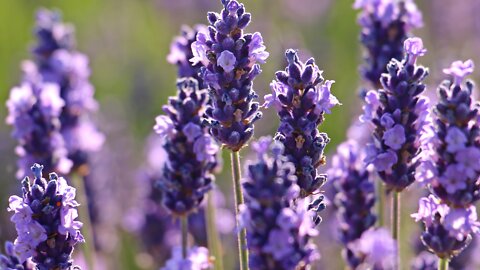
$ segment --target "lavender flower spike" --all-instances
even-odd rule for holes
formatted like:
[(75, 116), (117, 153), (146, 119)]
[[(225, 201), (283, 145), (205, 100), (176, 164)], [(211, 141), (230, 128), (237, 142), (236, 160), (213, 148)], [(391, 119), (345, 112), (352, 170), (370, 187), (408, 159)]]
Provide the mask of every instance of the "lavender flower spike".
[(420, 142), (428, 124), (428, 99), (420, 94), (426, 89), (423, 80), (428, 74), (428, 70), (422, 66), (417, 66), (414, 59), (426, 51), (421, 47), (421, 42), (418, 38), (405, 40), (405, 50), (406, 56), (402, 63), (393, 58), (387, 67), (388, 73), (382, 75), (381, 81), (384, 89), (369, 91), (366, 96), (365, 114), (361, 119), (371, 121), (375, 128), (373, 135), (373, 142), (367, 145), (367, 154), (365, 161), (369, 164), (373, 164), (379, 175), (386, 185), (388, 190), (400, 192), (415, 181), (415, 172), (420, 162), (419, 155)]
[(276, 109), (281, 121), (275, 139), (282, 142), (285, 148), (285, 155), (296, 167), (296, 174), (301, 191), (301, 197), (306, 197), (317, 191), (327, 179), (326, 174), (317, 174), (317, 167), (325, 163), (324, 150), (330, 140), (326, 133), (320, 133), (317, 128), (324, 120), (324, 113), (330, 113), (331, 108), (340, 104), (336, 98), (330, 91), (331, 86), (335, 81), (323, 81), (322, 72), (315, 63), (313, 57), (304, 63), (300, 61), (297, 52), (290, 48), (286, 53), (288, 65), (285, 71), (280, 71), (276, 73), (277, 80), (270, 84), (272, 94), (265, 95), (265, 107), (272, 106)]
[(297, 198), (300, 189), (296, 183), (295, 168), (282, 154), (284, 146), (268, 137), (263, 137), (251, 145), (257, 154), (257, 161), (247, 166), (248, 172), (243, 185), (246, 196), (246, 203), (240, 207), (241, 211), (241, 223), (247, 230), (247, 240), (249, 252), (249, 266), (250, 270), (269, 269), (306, 269), (319, 255), (316, 250), (316, 246), (311, 242), (311, 238), (318, 233), (312, 220), (311, 212), (306, 210), (302, 199), (295, 204), (293, 200)]
[(35, 269), (33, 264), (29, 261), (27, 261), (23, 263), (21, 263), (14, 250), (14, 244), (11, 242), (7, 241), (5, 244), (5, 255), (1, 254), (0, 255), (0, 269), (5, 270), (33, 270)]
[(413, 0), (356, 0), (354, 4), (354, 8), (363, 10), (359, 15), (358, 22), (362, 28), (361, 32), (360, 39), (365, 48), (365, 63), (361, 68), (361, 72), (364, 78), (369, 81), (376, 88), (380, 87), (380, 82), (381, 74), (387, 72), (386, 68), (389, 61), (393, 59), (401, 60), (403, 55), (403, 42), (410, 36), (413, 29), (422, 27), (423, 23), (421, 13), (417, 8)]
[(48, 181), (42, 178), (43, 165), (35, 164), (31, 168), (35, 177), (32, 184), (27, 176), (22, 182), (23, 197), (13, 196), (9, 197), (9, 206), (8, 211), (14, 212), (10, 220), (15, 224), (18, 236), (14, 243), (14, 252), (17, 256), (20, 263), (24, 263), (27, 259), (31, 257), (38, 270), (48, 270), (55, 269), (64, 270), (71, 269), (73, 263), (71, 256), (75, 245), (80, 242), (84, 241), (83, 237), (80, 232), (82, 226), (81, 222), (75, 219), (79, 216), (76, 209), (79, 205), (75, 200), (75, 188), (69, 186), (64, 178), (59, 177), (54, 173), (49, 173), (50, 180)]
[(338, 146), (337, 153), (333, 158), (331, 167), (328, 172), (330, 179), (333, 183), (337, 193), (335, 196), (335, 204), (337, 207), (337, 215), (339, 222), (340, 240), (345, 247), (343, 255), (349, 266), (353, 269), (355, 269), (364, 262), (365, 257), (360, 254), (355, 254), (354, 250), (350, 247), (350, 244), (360, 238), (365, 231), (374, 226), (376, 221), (376, 217), (372, 210), (375, 204), (375, 187), (373, 181), (370, 177), (370, 173), (365, 167), (363, 163), (363, 158), (364, 154), (361, 147), (356, 141), (350, 140)]
[(166, 265), (159, 270), (207, 270), (212, 269), (213, 265), (210, 259), (208, 249), (204, 247), (193, 247), (188, 250), (186, 259), (182, 257), (182, 251), (180, 247), (173, 248), (172, 256), (166, 263)]
[(420, 199), (418, 212), (412, 215), (416, 222), (422, 221), (426, 229), (421, 238), (425, 246), (426, 246), (440, 258), (444, 258), (449, 259), (459, 254), (471, 241), (471, 233), (480, 233), (480, 223), (477, 219), (477, 214), (476, 209), (473, 205), (468, 208), (452, 208), (447, 205), (442, 203), (439, 198), (435, 197), (433, 194), (428, 197)]
[(213, 138), (208, 134), (206, 129), (202, 125), (201, 117), (204, 111), (207, 98), (206, 91), (198, 89), (198, 82), (192, 78), (185, 78), (177, 81), (177, 96), (169, 98), (169, 104), (164, 106), (163, 110), (167, 115), (157, 116), (154, 130), (159, 134), (166, 137), (164, 148), (168, 155), (168, 161), (164, 168), (163, 176), (157, 183), (164, 195), (163, 200), (164, 205), (175, 215), (186, 215), (193, 211), (197, 210), (205, 195), (212, 187), (214, 179), (212, 172), (217, 164), (216, 155), (219, 149)]
[(251, 15), (245, 12), (244, 6), (235, 0), (222, 0), (224, 8), (221, 14), (210, 12), (207, 17), (210, 23), (208, 35), (199, 31), (197, 35), (197, 40), (191, 45), (193, 56), (190, 60), (192, 65), (203, 64), (200, 76), (209, 90), (211, 102), (206, 111), (206, 121), (209, 125), (211, 134), (227, 148), (235, 152), (240, 150), (252, 136), (254, 131), (254, 122), (262, 117), (258, 110), (259, 104), (254, 101), (257, 97), (253, 87), (253, 80), (261, 71), (258, 63), (264, 63), (269, 55), (263, 43), (263, 39), (260, 33), (244, 34), (244, 30), (250, 21)]
[(361, 238), (350, 244), (353, 251), (363, 257), (363, 262), (357, 269), (366, 269), (385, 270), (396, 269), (395, 260), (395, 256), (397, 256), (397, 243), (391, 236), (388, 230), (384, 228), (380, 228), (376, 229), (372, 228), (362, 234)]
[(445, 73), (452, 76), (452, 80), (444, 81), (438, 89), (439, 101), (433, 111), (434, 129), (426, 139), (423, 151), (422, 176), (422, 180), (429, 184), (432, 191), (445, 203), (454, 208), (467, 208), (480, 200), (480, 183), (478, 179), (480, 175), (480, 166), (477, 162), (480, 158), (480, 130), (478, 105), (471, 100), (475, 85), (470, 81), (463, 82), (463, 78), (473, 71), (473, 62), (470, 60), (463, 63), (459, 61), (453, 63), (449, 69), (444, 69)]
[(90, 114), (98, 109), (98, 105), (94, 97), (94, 88), (89, 81), (90, 72), (88, 57), (75, 49), (74, 29), (71, 25), (63, 23), (59, 12), (41, 9), (37, 12), (35, 32), (37, 39), (37, 43), (33, 50), (34, 61), (28, 61), (30, 76), (34, 76), (45, 82), (58, 85), (61, 97), (64, 102), (59, 118), (61, 131), (68, 153), (68, 157), (73, 163), (73, 169), (84, 175), (88, 173), (88, 154), (99, 150), (104, 141), (104, 135), (99, 132), (92, 121)]

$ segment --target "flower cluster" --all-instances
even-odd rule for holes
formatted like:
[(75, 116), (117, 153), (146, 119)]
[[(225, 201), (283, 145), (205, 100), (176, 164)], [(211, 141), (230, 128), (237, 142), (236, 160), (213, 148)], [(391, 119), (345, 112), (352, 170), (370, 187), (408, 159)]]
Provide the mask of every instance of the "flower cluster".
[(245, 12), (244, 6), (235, 0), (222, 0), (224, 8), (220, 14), (212, 12), (208, 14), (208, 19), (211, 25), (208, 29), (208, 33), (198, 32), (196, 41), (191, 45), (193, 56), (190, 60), (194, 66), (201, 62), (204, 66), (201, 70), (201, 77), (208, 88), (211, 98), (211, 105), (206, 111), (207, 122), (210, 127), (211, 134), (227, 148), (233, 151), (239, 151), (253, 135), (254, 128), (253, 123), (262, 117), (258, 110), (259, 104), (253, 100), (258, 97), (253, 89), (253, 80), (261, 71), (258, 63), (264, 63), (269, 55), (263, 43), (263, 39), (260, 33), (244, 34), (243, 31), (250, 22), (251, 15)]
[(438, 257), (435, 255), (427, 251), (423, 251), (415, 257), (412, 261), (410, 267), (411, 270), (436, 270), (438, 266)]
[(402, 63), (393, 58), (387, 67), (388, 73), (382, 76), (381, 81), (384, 89), (370, 91), (366, 94), (363, 121), (370, 121), (374, 124), (373, 142), (367, 145), (367, 154), (365, 160), (368, 164), (373, 164), (381, 179), (385, 182), (388, 190), (402, 191), (415, 181), (415, 171), (419, 164), (419, 150), (421, 138), (429, 122), (428, 113), (429, 100), (420, 94), (426, 89), (423, 80), (428, 74), (428, 69), (416, 65), (416, 60), (418, 56), (424, 55), (426, 51), (423, 47), (422, 39), (416, 38), (408, 38), (404, 45), (406, 56)]
[(196, 25), (193, 29), (187, 26), (183, 26), (181, 30), (181, 35), (174, 38), (171, 44), (170, 48), (170, 52), (167, 57), (167, 61), (171, 64), (177, 65), (178, 71), (178, 77), (182, 78), (185, 77), (193, 77), (198, 81), (200, 88), (203, 88), (203, 81), (200, 77), (200, 71), (203, 66), (201, 62), (195, 63), (197, 64), (192, 64), (189, 60), (194, 57), (192, 50), (192, 43), (196, 41), (196, 37), (200, 32), (204, 35), (208, 35), (208, 28), (204, 25)]
[(166, 207), (173, 213), (177, 215), (185, 215), (196, 210), (206, 194), (212, 187), (214, 179), (212, 172), (217, 163), (216, 154), (220, 148), (202, 125), (201, 117), (204, 111), (207, 98), (207, 92), (198, 88), (198, 82), (192, 78), (184, 78), (177, 81), (177, 96), (169, 98), (169, 104), (164, 106), (163, 110), (167, 115), (157, 116), (154, 130), (165, 138), (164, 148), (168, 156), (168, 161), (164, 168), (163, 176), (157, 183), (163, 194), (163, 201)]
[(469, 243), (471, 239), (471, 233), (476, 233), (480, 232), (480, 222), (477, 221), (477, 216), (476, 209), (473, 205), (468, 208), (452, 208), (447, 205), (442, 203), (439, 198), (432, 195), (420, 199), (418, 212), (411, 215), (417, 222), (421, 221), (424, 223), (426, 230), (421, 237), (424, 244), (440, 258), (450, 258), (456, 255), (464, 249)]
[(353, 242), (361, 237), (364, 232), (373, 227), (376, 221), (376, 217), (372, 210), (375, 204), (375, 187), (372, 179), (370, 179), (370, 174), (363, 164), (363, 155), (362, 148), (354, 140), (350, 140), (341, 144), (337, 149), (337, 153), (332, 160), (332, 166), (327, 173), (336, 190), (335, 201), (339, 223), (340, 239), (342, 243), (345, 247), (344, 254), (345, 259), (352, 269), (356, 269), (362, 262), (363, 257), (360, 257), (349, 248), (349, 243)]
[(31, 75), (47, 83), (57, 84), (64, 105), (59, 116), (61, 127), (61, 133), (64, 138), (68, 152), (68, 157), (72, 160), (74, 169), (83, 174), (88, 173), (83, 166), (88, 162), (88, 153), (98, 151), (104, 141), (104, 135), (99, 133), (90, 118), (89, 113), (96, 111), (98, 106), (94, 96), (94, 88), (89, 81), (90, 71), (87, 56), (75, 50), (74, 30), (72, 26), (63, 23), (58, 12), (42, 9), (37, 12), (37, 19), (35, 31), (37, 38), (37, 44), (33, 49), (34, 61), (26, 61)]
[(82, 222), (75, 220), (78, 216), (76, 207), (79, 205), (75, 200), (75, 189), (67, 184), (66, 180), (51, 172), (48, 183), (42, 176), (43, 165), (33, 164), (32, 169), (35, 178), (32, 184), (27, 176), (22, 182), (23, 197), (13, 196), (9, 197), (9, 206), (8, 211), (14, 212), (11, 219), (15, 224), (18, 236), (14, 243), (14, 252), (18, 257), (20, 263), (24, 263), (27, 259), (31, 257), (38, 270), (46, 270), (55, 269), (64, 270), (69, 269), (72, 265), (71, 255), (76, 244), (84, 241), (83, 237), (79, 231), (82, 226)]
[(473, 82), (469, 81), (462, 85), (463, 79), (473, 71), (473, 62), (470, 60), (465, 62), (455, 61), (450, 68), (443, 71), (452, 76), (452, 80), (444, 81), (438, 90), (439, 100), (435, 107), (433, 114), (434, 124), (434, 130), (430, 134), (428, 142), (423, 149), (424, 161), (422, 165), (422, 179), (429, 184), (432, 191), (445, 203), (453, 207), (469, 207), (480, 199), (480, 183), (478, 179), (480, 175), (480, 164), (476, 161), (480, 160), (480, 131), (478, 105), (471, 100), (474, 88)]
[(213, 266), (209, 256), (209, 252), (207, 248), (203, 247), (194, 247), (190, 248), (187, 252), (187, 257), (183, 259), (181, 247), (175, 247), (172, 252), (172, 257), (167, 261), (165, 266), (161, 270), (185, 270), (189, 269), (194, 270), (207, 270), (212, 269)]
[(335, 96), (331, 94), (330, 89), (334, 81), (329, 80), (323, 81), (322, 72), (315, 63), (313, 57), (304, 63), (300, 61), (296, 50), (288, 49), (286, 55), (288, 65), (285, 71), (280, 71), (276, 73), (277, 80), (272, 82), (270, 86), (273, 93), (265, 96), (265, 107), (272, 106), (276, 109), (281, 121), (275, 139), (280, 141), (284, 144), (286, 157), (297, 167), (295, 173), (298, 179), (298, 184), (301, 189), (300, 197), (306, 197), (317, 191), (326, 181), (327, 175), (317, 173), (317, 167), (325, 163), (324, 150), (330, 140), (326, 133), (319, 132), (317, 128), (324, 120), (324, 113), (330, 113), (331, 108), (340, 104)]
[[(8, 114), (6, 120), (7, 124), (12, 125), (13, 129), (12, 136), (18, 140), (19, 144), (16, 149), (16, 153), (20, 156), (17, 162), (19, 169), (17, 173), (17, 177), (24, 177), (29, 170), (29, 167), (35, 162), (40, 162), (45, 165), (48, 171), (55, 170), (62, 174), (66, 174), (70, 171), (72, 164), (71, 160), (67, 156), (67, 150), (62, 136), (60, 132), (60, 122), (59, 117), (65, 104), (64, 100), (60, 96), (60, 90), (57, 84), (46, 83), (35, 80), (26, 72), (26, 79), (20, 86), (12, 88), (10, 92), (10, 96), (7, 102)], [(23, 67), (28, 69), (28, 65)]]
[(365, 63), (361, 70), (363, 77), (370, 82), (375, 87), (381, 87), (380, 82), (381, 74), (387, 72), (386, 67), (391, 59), (401, 60), (403, 56), (403, 43), (409, 37), (411, 30), (423, 26), (422, 15), (416, 6), (413, 0), (356, 0), (354, 4), (354, 8), (363, 10), (359, 15), (358, 22), (362, 28), (360, 39), (365, 48)]
[(27, 261), (23, 263), (21, 263), (19, 259), (15, 253), (14, 246), (15, 245), (11, 242), (7, 241), (5, 244), (5, 255), (1, 254), (0, 255), (0, 269), (11, 270), (9, 269), (16, 270), (34, 270), (34, 266), (31, 262)]
[(318, 233), (312, 220), (312, 212), (307, 211), (304, 204), (305, 200), (298, 200), (294, 204), (293, 200), (297, 198), (300, 190), (296, 183), (295, 168), (283, 155), (283, 145), (266, 136), (251, 145), (257, 154), (258, 161), (248, 165), (248, 172), (243, 184), (246, 198), (246, 204), (241, 206), (241, 223), (247, 230), (247, 240), (249, 251), (249, 268), (253, 270), (262, 269), (303, 269), (309, 265), (318, 258), (316, 246), (309, 240)]

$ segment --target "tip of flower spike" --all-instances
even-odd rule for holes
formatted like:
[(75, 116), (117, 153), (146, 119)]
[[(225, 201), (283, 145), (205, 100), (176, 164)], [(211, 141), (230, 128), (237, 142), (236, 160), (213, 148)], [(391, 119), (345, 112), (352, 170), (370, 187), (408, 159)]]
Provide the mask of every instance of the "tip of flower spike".
[(37, 163), (35, 163), (31, 168), (32, 171), (36, 179), (41, 179), (42, 177), (42, 173), (44, 166)]
[(407, 59), (408, 63), (413, 64), (415, 64), (417, 57), (425, 55), (425, 53), (428, 51), (424, 48), (422, 39), (417, 37), (413, 37), (405, 40), (404, 44), (404, 48), (405, 52), (407, 55)]
[(291, 64), (297, 62), (298, 62), (298, 54), (297, 50), (291, 49), (287, 49), (285, 53), (286, 57), (287, 60), (289, 64)]
[(177, 84), (176, 84), (178, 89), (191, 89), (194, 91), (198, 89), (198, 82), (195, 78), (191, 77), (186, 77), (188, 78), (182, 78), (177, 80)]
[(470, 59), (463, 62), (461, 61), (454, 61), (449, 68), (443, 69), (443, 71), (445, 74), (453, 76), (454, 83), (457, 85), (460, 85), (466, 76), (470, 75), (474, 70), (474, 62)]

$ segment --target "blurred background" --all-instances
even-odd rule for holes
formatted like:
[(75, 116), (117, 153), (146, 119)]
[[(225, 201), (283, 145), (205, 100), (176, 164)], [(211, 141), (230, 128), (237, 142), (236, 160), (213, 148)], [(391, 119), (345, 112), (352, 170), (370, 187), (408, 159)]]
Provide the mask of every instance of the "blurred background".
[[(20, 61), (30, 58), (29, 49), (35, 40), (32, 34), (35, 12), (39, 7), (54, 8), (62, 12), (64, 20), (75, 25), (78, 50), (89, 56), (92, 72), (91, 80), (96, 88), (96, 97), (100, 103), (100, 110), (94, 117), (107, 138), (103, 150), (94, 157), (93, 179), (97, 184), (94, 191), (99, 199), (95, 202), (98, 218), (94, 225), (99, 257), (96, 269), (157, 269), (169, 255), (169, 250), (149, 247), (139, 230), (148, 220), (144, 202), (150, 191), (145, 190), (142, 172), (148, 159), (146, 148), (151, 149), (155, 142), (151, 135), (155, 116), (162, 113), (161, 108), (169, 96), (175, 94), (176, 67), (167, 63), (166, 58), (172, 38), (179, 34), (180, 26), (206, 23), (206, 11), (220, 11), (220, 0), (71, 0), (65, 1), (1, 0), (0, 8), (0, 103), (4, 104), (9, 94), (9, 90), (21, 80)], [(253, 21), (247, 30), (251, 32), (261, 31), (270, 56), (254, 86), (263, 104), (263, 96), (270, 92), (268, 84), (274, 77), (274, 71), (284, 68), (284, 51), (288, 48), (298, 48), (303, 60), (314, 55), (326, 79), (336, 80), (332, 90), (343, 105), (333, 110), (321, 127), (333, 139), (327, 147), (328, 154), (333, 154), (337, 144), (343, 141), (348, 127), (358, 115), (362, 106), (357, 94), (364, 84), (358, 74), (358, 67), (362, 60), (362, 48), (358, 41), (359, 29), (356, 23), (357, 11), (352, 9), (353, 0), (244, 0), (247, 11), (251, 12)], [(414, 34), (421, 37), (430, 53), (419, 61), (430, 68), (431, 75), (427, 79), (428, 93), (432, 95), (443, 78), (441, 70), (454, 60), (470, 58), (480, 64), (480, 0), (443, 0), (427, 1), (416, 1), (424, 16), (424, 27)], [(6, 210), (8, 195), (20, 193), (18, 180), (15, 176), (15, 142), (10, 136), (10, 127), (0, 123), (0, 242), (15, 239), (15, 233)], [(320, 226), (319, 245), (323, 258), (314, 269), (341, 269), (340, 245), (335, 242), (335, 217), (331, 214), (332, 206)], [(219, 216), (220, 223), (234, 223), (227, 209), (232, 209), (231, 181), (228, 156), (224, 153), (225, 166), (216, 178), (224, 196), (217, 196), (223, 207)], [(256, 126), (255, 137), (274, 134), (278, 121), (273, 110), (267, 110)], [(416, 209), (416, 204), (407, 198), (405, 202), (402, 234), (408, 238), (418, 228), (408, 216)], [(235, 245), (231, 232), (232, 226), (226, 225), (222, 237), (226, 252), (226, 269), (235, 269), (231, 250)], [(179, 239), (173, 234), (168, 237), (150, 238), (150, 242), (155, 240), (174, 243)], [(404, 258), (409, 258), (413, 251), (408, 244), (402, 248)], [(169, 228), (152, 226), (152, 234), (165, 232)], [(0, 119), (6, 119), (6, 108), (0, 105)], [(407, 196), (415, 197), (420, 194), (413, 189)], [(480, 80), (480, 72), (476, 71), (472, 79)], [(248, 158), (248, 149), (243, 149), (242, 156)], [(175, 227), (174, 221), (168, 221), (170, 227)], [(79, 264), (82, 258), (77, 255)]]

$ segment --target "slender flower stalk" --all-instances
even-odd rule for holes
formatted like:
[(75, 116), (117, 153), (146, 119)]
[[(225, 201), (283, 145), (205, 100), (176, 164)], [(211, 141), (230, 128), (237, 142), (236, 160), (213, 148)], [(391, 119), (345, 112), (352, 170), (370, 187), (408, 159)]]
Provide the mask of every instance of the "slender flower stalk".
[(349, 140), (338, 146), (337, 153), (332, 160), (332, 166), (327, 173), (337, 192), (334, 201), (337, 208), (337, 216), (339, 223), (340, 240), (344, 246), (343, 256), (350, 268), (355, 269), (364, 262), (365, 257), (355, 253), (350, 244), (360, 238), (363, 233), (374, 226), (376, 221), (376, 216), (372, 211), (375, 204), (375, 188), (370, 171), (366, 169), (363, 163), (363, 159), (365, 154), (362, 147), (355, 140)]
[(449, 268), (449, 260), (446, 258), (442, 259), (440, 259), (438, 263), (438, 270), (448, 270)]
[[(191, 44), (193, 56), (190, 60), (193, 65), (201, 63), (205, 66), (201, 68), (200, 76), (209, 91), (211, 100), (205, 114), (205, 123), (209, 126), (211, 134), (228, 149), (232, 151), (231, 155), (232, 165), (232, 175), (236, 205), (236, 212), (238, 215), (238, 206), (243, 203), (243, 196), (240, 183), (240, 160), (238, 151), (245, 145), (252, 136), (254, 131), (254, 122), (261, 118), (261, 114), (258, 110), (260, 105), (254, 100), (258, 97), (253, 88), (253, 79), (261, 73), (259, 63), (264, 63), (268, 57), (261, 34), (257, 32), (252, 34), (243, 32), (251, 20), (251, 14), (246, 12), (244, 6), (235, 0), (221, 0), (224, 8), (220, 13), (211, 12), (207, 14), (210, 24), (207, 34), (201, 32), (197, 33), (197, 40)], [(240, 270), (248, 269), (248, 260), (245, 229), (238, 228), (238, 234), (240, 265)]]
[[(315, 63), (315, 59), (311, 58), (304, 63), (300, 61), (296, 50), (290, 49), (285, 52), (288, 65), (285, 71), (277, 71), (275, 80), (270, 85), (272, 93), (265, 96), (265, 107), (274, 106), (280, 118), (280, 125), (274, 139), (283, 143), (285, 148), (285, 155), (295, 166), (295, 172), (300, 189), (299, 198), (305, 198), (313, 194), (317, 194), (320, 188), (327, 180), (327, 175), (318, 173), (317, 168), (327, 162), (323, 152), (330, 140), (326, 133), (318, 132), (318, 126), (323, 123), (325, 113), (330, 113), (333, 107), (340, 104), (336, 97), (330, 93), (330, 87), (335, 82), (330, 80), (324, 81), (322, 72)], [(318, 213), (326, 207), (323, 201), (323, 194), (314, 198), (309, 208)], [(318, 223), (322, 220), (318, 215), (314, 223)]]
[(82, 226), (81, 222), (75, 219), (79, 216), (76, 209), (79, 205), (75, 200), (75, 188), (69, 186), (64, 178), (58, 176), (54, 173), (50, 173), (48, 181), (42, 178), (43, 165), (33, 164), (32, 169), (35, 178), (32, 183), (27, 176), (22, 182), (23, 197), (13, 196), (9, 198), (9, 211), (14, 213), (11, 219), (15, 224), (18, 236), (14, 243), (14, 251), (18, 258), (20, 263), (24, 263), (27, 259), (31, 257), (38, 270), (52, 270), (50, 269), (71, 270), (73, 263), (71, 256), (75, 245), (80, 242), (84, 242), (84, 239), (80, 232)]
[(301, 199), (296, 202), (301, 188), (296, 184), (295, 167), (283, 154), (284, 145), (277, 141), (272, 141), (271, 137), (261, 137), (258, 142), (254, 142), (252, 146), (257, 155), (257, 160), (247, 165), (247, 175), (243, 183), (247, 202), (241, 206), (241, 219), (243, 226), (247, 228), (250, 269), (254, 270), (267, 269), (285, 270), (290, 269), (309, 269), (313, 261), (320, 257), (312, 241), (312, 237), (318, 234), (313, 221), (314, 213), (306, 209), (307, 200)]
[(480, 198), (480, 184), (478, 180), (480, 169), (477, 162), (480, 157), (480, 144), (479, 139), (480, 133), (478, 104), (473, 104), (472, 95), (474, 86), (472, 81), (464, 81), (465, 77), (473, 72), (473, 62), (469, 60), (464, 62), (456, 61), (447, 69), (443, 71), (452, 78), (443, 82), (438, 89), (439, 100), (434, 109), (432, 116), (434, 125), (431, 131), (425, 134), (422, 146), (423, 161), (417, 177), (427, 184), (433, 194), (420, 200), (418, 213), (412, 215), (416, 221), (423, 221), (426, 229), (421, 238), (425, 246), (439, 257), (439, 269), (446, 269), (449, 260), (460, 253), (471, 242), (472, 234), (480, 232), (480, 223), (477, 219), (477, 214), (475, 204)]

